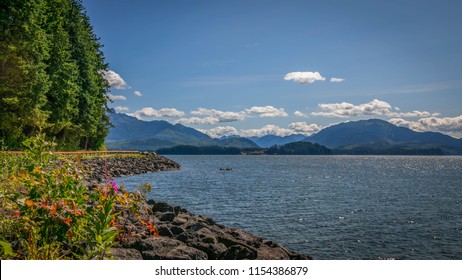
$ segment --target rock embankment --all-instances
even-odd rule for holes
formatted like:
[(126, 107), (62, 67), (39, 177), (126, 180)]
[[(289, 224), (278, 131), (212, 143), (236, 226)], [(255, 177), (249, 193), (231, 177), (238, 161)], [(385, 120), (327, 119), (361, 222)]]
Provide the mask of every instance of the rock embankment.
[(143, 155), (106, 158), (97, 157), (81, 161), (88, 174), (86, 177), (86, 185), (92, 185), (97, 184), (105, 181), (111, 178), (136, 175), (137, 174), (142, 174), (152, 172), (175, 170), (179, 170), (181, 166), (177, 163), (167, 158), (154, 154)]
[(229, 260), (246, 259), (269, 260), (307, 260), (312, 258), (305, 255), (293, 252), (274, 242), (251, 234), (239, 229), (232, 229), (216, 223), (211, 219), (201, 215), (197, 216), (178, 206), (172, 206), (166, 203), (150, 200), (146, 202), (149, 206), (150, 219), (154, 221), (160, 237), (151, 236), (141, 229), (138, 229), (137, 237), (131, 237), (126, 241), (111, 249), (110, 254), (116, 259), (175, 260)]

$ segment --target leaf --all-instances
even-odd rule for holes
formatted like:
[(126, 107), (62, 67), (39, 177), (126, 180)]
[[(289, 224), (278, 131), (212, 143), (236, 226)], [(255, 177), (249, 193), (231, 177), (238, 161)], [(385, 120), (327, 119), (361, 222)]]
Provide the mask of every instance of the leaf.
[(10, 244), (6, 242), (2, 241), (0, 241), (0, 245), (2, 248), (3, 252), (2, 256), (3, 255), (7, 257), (13, 257), (17, 254), (14, 253), (12, 248)]

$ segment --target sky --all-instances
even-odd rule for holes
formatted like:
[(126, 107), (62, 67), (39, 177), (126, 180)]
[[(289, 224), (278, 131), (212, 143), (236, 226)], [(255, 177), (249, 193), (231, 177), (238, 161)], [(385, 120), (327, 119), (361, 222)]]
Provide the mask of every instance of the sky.
[(195, 128), (214, 137), (229, 135), (253, 136), (302, 134), (309, 135), (333, 124), (354, 120), (377, 118), (418, 131), (435, 131), (462, 138), (462, 0), (391, 0), (387, 1), (365, 0), (284, 1), (262, 0), (215, 0), (82, 0), (96, 34), (100, 38), (109, 71), (104, 74), (111, 86), (109, 97), (113, 100), (110, 107), (143, 120), (166, 120)]

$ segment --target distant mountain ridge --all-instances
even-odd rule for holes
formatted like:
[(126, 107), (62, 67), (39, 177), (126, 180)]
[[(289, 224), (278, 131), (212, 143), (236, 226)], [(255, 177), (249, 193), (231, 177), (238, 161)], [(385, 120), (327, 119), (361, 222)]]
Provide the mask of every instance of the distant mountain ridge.
[(131, 116), (111, 111), (109, 116), (113, 126), (110, 130), (105, 142), (107, 149), (123, 149), (146, 150), (156, 150), (160, 148), (171, 147), (179, 145), (208, 146), (239, 147), (237, 148), (253, 148), (258, 147), (255, 143), (245, 138), (237, 137), (222, 140), (214, 139), (203, 133), (192, 128), (179, 124), (174, 125), (166, 121), (155, 120), (153, 121), (143, 121)]
[(181, 145), (200, 146), (212, 146), (246, 148), (268, 148), (276, 145), (281, 146), (290, 143), (301, 141), (316, 143), (332, 149), (350, 150), (359, 149), (385, 150), (396, 149), (440, 149), (448, 154), (462, 154), (462, 139), (458, 139), (436, 132), (417, 132), (404, 127), (399, 127), (383, 120), (375, 119), (346, 122), (328, 127), (315, 134), (307, 137), (300, 134), (285, 136), (268, 135), (261, 137), (253, 137), (245, 138), (235, 135), (215, 139), (195, 129), (179, 124), (174, 125), (166, 121), (143, 121), (134, 117), (112, 111), (109, 116), (114, 127), (110, 131), (105, 144), (108, 149), (120, 149), (153, 150)]
[(458, 139), (436, 132), (417, 132), (407, 128), (396, 126), (386, 121), (378, 119), (354, 121), (339, 124), (328, 127), (315, 134), (305, 138), (303, 141), (321, 144), (329, 148), (333, 148), (350, 149), (362, 147), (362, 148), (381, 149), (399, 148), (406, 149), (422, 149), (437, 148), (441, 149), (447, 153), (458, 154), (462, 154), (462, 139)]
[(281, 146), (289, 143), (301, 141), (307, 137), (305, 135), (297, 134), (292, 134), (294, 135), (284, 136), (268, 135), (261, 137), (250, 137), (249, 139), (251, 140), (259, 146), (263, 148), (267, 148), (271, 147), (275, 145)]

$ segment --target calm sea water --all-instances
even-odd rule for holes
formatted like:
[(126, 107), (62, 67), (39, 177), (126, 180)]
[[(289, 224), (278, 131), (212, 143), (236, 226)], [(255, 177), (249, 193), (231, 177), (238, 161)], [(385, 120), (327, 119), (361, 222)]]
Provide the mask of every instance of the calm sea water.
[[(181, 171), (160, 172), (116, 179), (130, 190), (145, 182), (153, 184), (153, 191), (149, 196), (154, 199), (181, 206), (196, 214), (203, 214), (226, 226), (240, 228), (283, 244), (291, 249), (305, 253), (317, 259), (462, 259), (462, 157), (358, 156), (168, 156), (182, 165)], [(232, 168), (232, 171), (221, 171), (220, 168)]]

